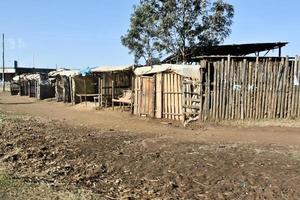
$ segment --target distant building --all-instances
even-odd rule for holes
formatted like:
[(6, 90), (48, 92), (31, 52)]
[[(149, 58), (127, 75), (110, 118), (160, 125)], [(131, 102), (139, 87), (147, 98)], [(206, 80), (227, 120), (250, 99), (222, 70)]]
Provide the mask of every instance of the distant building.
[[(5, 77), (5, 81), (7, 82), (11, 81), (14, 76), (19, 75), (26, 73), (26, 74), (29, 73), (48, 73), (52, 71), (53, 71), (57, 70), (53, 68), (40, 68), (20, 67), (18, 66), (18, 62), (16, 61), (14, 61), (14, 66), (12, 67), (5, 67), (4, 71)], [(2, 77), (3, 71), (2, 67), (0, 67), (0, 78), (2, 81)]]

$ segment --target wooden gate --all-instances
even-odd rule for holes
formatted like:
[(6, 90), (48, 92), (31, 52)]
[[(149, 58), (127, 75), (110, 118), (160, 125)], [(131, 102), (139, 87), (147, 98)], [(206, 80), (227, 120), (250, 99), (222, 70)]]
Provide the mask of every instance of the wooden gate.
[(182, 89), (181, 85), (183, 77), (181, 75), (174, 73), (163, 73), (162, 78), (162, 118), (172, 119), (173, 120), (181, 120), (183, 115), (182, 114)]
[(154, 86), (155, 77), (153, 76), (142, 76), (140, 77), (136, 77), (135, 82), (135, 108), (134, 110), (135, 114), (142, 116), (147, 116), (154, 117), (154, 113), (155, 109), (154, 110), (155, 100), (155, 84)]

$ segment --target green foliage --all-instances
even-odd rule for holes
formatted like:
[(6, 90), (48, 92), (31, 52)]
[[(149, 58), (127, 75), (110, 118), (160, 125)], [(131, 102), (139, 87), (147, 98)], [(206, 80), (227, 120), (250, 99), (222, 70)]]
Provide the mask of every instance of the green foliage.
[(126, 35), (121, 37), (122, 44), (130, 49), (130, 53), (134, 54), (136, 64), (142, 57), (146, 62), (151, 62), (155, 57), (155, 55), (158, 55), (159, 46), (157, 34), (158, 32), (158, 22), (159, 16), (158, 14), (152, 5), (152, 1), (146, 1), (140, 5), (134, 8), (134, 12), (131, 17), (131, 24), (129, 29)]
[(179, 54), (184, 62), (187, 48), (195, 46), (195, 45), (200, 46), (217, 45), (221, 43), (232, 33), (230, 28), (234, 14), (234, 10), (233, 6), (221, 0), (209, 1), (211, 0), (141, 0), (140, 5), (136, 7), (131, 17), (131, 25), (126, 35), (122, 36), (122, 44), (130, 49), (130, 53), (134, 54), (136, 63), (141, 58), (145, 58), (146, 61), (151, 61), (154, 57), (159, 58), (165, 54)]

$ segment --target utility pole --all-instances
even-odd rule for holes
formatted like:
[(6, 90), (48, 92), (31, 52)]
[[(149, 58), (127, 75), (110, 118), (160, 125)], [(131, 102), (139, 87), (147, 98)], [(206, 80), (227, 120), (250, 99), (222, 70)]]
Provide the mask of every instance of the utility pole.
[(5, 49), (4, 42), (4, 32), (2, 35), (2, 50), (3, 50), (2, 54), (2, 58), (3, 62), (2, 65), (3, 63), (2, 68), (3, 72), (2, 73), (2, 78), (3, 92), (5, 91), (5, 70), (4, 72), (5, 68), (5, 58), (4, 47)]

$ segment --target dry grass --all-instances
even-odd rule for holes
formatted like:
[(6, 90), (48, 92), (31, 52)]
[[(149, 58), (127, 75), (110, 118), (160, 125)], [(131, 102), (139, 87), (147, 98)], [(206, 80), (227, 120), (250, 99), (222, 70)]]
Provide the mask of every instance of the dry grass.
[(0, 200), (21, 200), (28, 199), (51, 200), (85, 200), (100, 199), (96, 195), (89, 191), (80, 189), (73, 188), (67, 187), (69, 188), (60, 187), (62, 188), (55, 188), (50, 186), (46, 184), (35, 184), (27, 183), (19, 179), (16, 179), (9, 175), (2, 169), (0, 169)]

